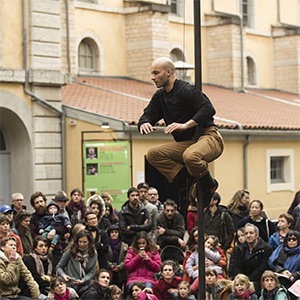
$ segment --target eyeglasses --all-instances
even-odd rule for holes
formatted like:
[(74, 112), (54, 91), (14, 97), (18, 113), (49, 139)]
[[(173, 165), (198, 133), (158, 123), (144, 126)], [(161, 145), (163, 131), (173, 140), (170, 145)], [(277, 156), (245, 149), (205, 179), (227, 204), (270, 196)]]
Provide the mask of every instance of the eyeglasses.
[(20, 202), (24, 200), (22, 199), (15, 199), (12, 201), (14, 201), (18, 202), (16, 201)]
[(158, 193), (148, 193), (149, 196), (154, 196), (158, 195)]
[(286, 239), (288, 240), (286, 241), (297, 241), (297, 238), (295, 237), (291, 237)]

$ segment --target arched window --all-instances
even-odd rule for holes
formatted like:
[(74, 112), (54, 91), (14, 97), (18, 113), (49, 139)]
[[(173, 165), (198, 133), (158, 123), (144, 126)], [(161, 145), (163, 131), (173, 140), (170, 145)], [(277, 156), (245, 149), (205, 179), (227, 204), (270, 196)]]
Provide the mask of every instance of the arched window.
[(6, 143), (3, 132), (2, 131), (0, 127), (0, 151), (5, 151), (7, 150)]
[(80, 44), (78, 50), (78, 64), (79, 70), (84, 71), (96, 71), (96, 59), (95, 50), (92, 44), (88, 39), (84, 39)]
[(256, 67), (254, 62), (252, 58), (250, 57), (248, 57), (246, 58), (247, 62), (247, 84), (250, 85), (256, 85), (257, 83), (256, 77), (257, 77), (256, 71)]
[[(176, 48), (170, 52), (170, 59), (175, 63), (180, 61), (185, 62), (185, 57), (183, 53), (180, 49)], [(177, 68), (176, 70), (176, 74), (177, 78), (183, 79), (184, 80), (188, 80), (187, 75), (187, 69), (181, 69)]]

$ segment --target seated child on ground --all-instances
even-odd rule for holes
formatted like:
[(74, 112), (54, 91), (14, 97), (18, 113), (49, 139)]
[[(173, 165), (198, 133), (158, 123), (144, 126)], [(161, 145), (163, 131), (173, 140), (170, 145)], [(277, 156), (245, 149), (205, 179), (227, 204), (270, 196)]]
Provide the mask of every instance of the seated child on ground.
[(235, 276), (234, 280), (234, 284), (232, 293), (229, 295), (228, 299), (232, 299), (251, 300), (258, 300), (258, 298), (254, 291), (254, 287), (247, 276), (243, 274), (239, 274)]

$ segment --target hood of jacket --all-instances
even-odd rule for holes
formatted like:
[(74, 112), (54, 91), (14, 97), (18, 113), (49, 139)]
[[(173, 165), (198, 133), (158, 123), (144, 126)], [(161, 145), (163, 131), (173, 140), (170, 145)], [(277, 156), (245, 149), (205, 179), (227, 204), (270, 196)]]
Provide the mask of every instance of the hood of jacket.
[(48, 210), (51, 205), (55, 205), (56, 206), (58, 210), (56, 214), (56, 215), (60, 213), (60, 208), (58, 204), (56, 202), (52, 201), (47, 205), (46, 209), (46, 213), (49, 214), (49, 211)]
[(99, 206), (100, 207), (99, 220), (101, 220), (105, 214), (106, 209), (105, 207), (105, 203), (103, 199), (99, 196), (98, 199), (93, 199), (90, 197), (87, 201), (87, 208), (90, 209), (91, 202), (93, 203), (97, 203)]

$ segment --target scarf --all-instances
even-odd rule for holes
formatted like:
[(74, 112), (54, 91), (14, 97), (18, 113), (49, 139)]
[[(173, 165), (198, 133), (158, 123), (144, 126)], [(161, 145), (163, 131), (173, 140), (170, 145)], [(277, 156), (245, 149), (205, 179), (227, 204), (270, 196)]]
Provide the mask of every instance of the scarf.
[(77, 260), (80, 264), (80, 271), (81, 277), (84, 277), (86, 273), (85, 274), (86, 265), (89, 259), (88, 248), (89, 248), (88, 246), (85, 250), (79, 251), (77, 253), (75, 259), (76, 262)]
[(277, 286), (276, 288), (272, 290), (269, 292), (265, 289), (263, 290), (263, 294), (264, 300), (274, 300), (277, 292), (279, 288)]
[(300, 245), (294, 248), (289, 248), (286, 246), (284, 247), (281, 245), (275, 249), (269, 259), (269, 264), (272, 269), (276, 269), (274, 264), (278, 258), (280, 254), (281, 249), (284, 248), (284, 251), (287, 253), (288, 257), (284, 264), (284, 269), (285, 269), (292, 273), (296, 272), (299, 268), (300, 264)]
[(70, 208), (76, 212), (80, 210), (81, 212), (81, 216), (84, 217), (85, 213), (85, 206), (83, 202), (84, 201), (81, 201), (77, 203), (73, 202), (73, 200), (70, 200), (69, 204), (68, 205)]
[(113, 239), (109, 238), (109, 243), (111, 248), (113, 252), (113, 261), (111, 262), (116, 263), (118, 263), (119, 259), (119, 255), (121, 247), (121, 240), (119, 239)]
[(252, 291), (247, 291), (243, 294), (241, 295), (235, 291), (236, 292), (234, 292), (236, 296), (237, 296), (243, 300), (248, 300), (252, 294), (254, 292)]
[[(31, 252), (30, 255), (31, 256), (33, 257), (35, 262), (37, 271), (38, 273), (41, 277), (45, 275), (47, 275), (51, 276), (52, 272), (52, 264), (50, 260), (47, 255), (43, 256), (38, 254), (35, 252)], [(48, 261), (48, 267), (47, 274), (45, 274), (44, 266), (42, 262), (43, 261)]]
[(66, 289), (66, 294), (62, 297), (57, 296), (59, 295), (54, 294), (54, 298), (60, 300), (69, 300), (70, 298), (70, 293), (68, 289)]

